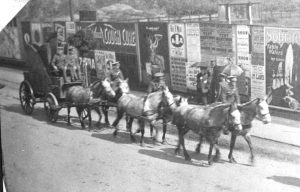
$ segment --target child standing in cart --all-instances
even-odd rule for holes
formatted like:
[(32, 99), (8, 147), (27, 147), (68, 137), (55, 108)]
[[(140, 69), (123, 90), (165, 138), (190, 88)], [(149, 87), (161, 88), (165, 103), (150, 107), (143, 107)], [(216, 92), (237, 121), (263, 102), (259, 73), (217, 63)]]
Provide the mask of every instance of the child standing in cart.
[(66, 60), (67, 64), (67, 67), (70, 69), (71, 73), (71, 77), (72, 81), (82, 80), (81, 79), (81, 71), (78, 59), (78, 54), (76, 48), (70, 45), (69, 44), (68, 51), (68, 55)]

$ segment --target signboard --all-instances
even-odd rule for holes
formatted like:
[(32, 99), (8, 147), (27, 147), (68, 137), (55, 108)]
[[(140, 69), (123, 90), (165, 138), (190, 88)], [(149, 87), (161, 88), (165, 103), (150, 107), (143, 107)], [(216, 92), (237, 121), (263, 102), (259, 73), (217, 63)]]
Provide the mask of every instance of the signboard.
[(218, 55), (224, 55), (228, 57), (231, 55), (233, 55), (233, 43), (232, 39), (233, 33), (232, 26), (227, 24), (216, 24), (215, 27), (215, 39), (216, 37), (215, 43), (216, 41), (215, 48), (215, 54)]
[(193, 61), (200, 62), (201, 60), (201, 55), (200, 36), (200, 27), (198, 23), (186, 23), (186, 32), (187, 56), (187, 60), (189, 61)]
[(170, 71), (169, 62), (169, 51), (167, 27), (167, 23), (151, 22), (147, 22), (143, 23), (138, 23), (139, 43), (140, 52), (140, 56), (142, 71), (142, 78), (144, 83), (149, 83), (147, 82), (151, 79), (151, 75), (157, 72), (161, 72), (165, 73), (167, 83), (171, 80), (168, 79)]
[(134, 23), (108, 23), (96, 22), (82, 23), (78, 22), (80, 23), (76, 23), (78, 30), (83, 30), (92, 35), (93, 41), (93, 48), (98, 49), (117, 52), (118, 53), (125, 53), (136, 54), (136, 41), (137, 35), (136, 37), (135, 27)]
[(300, 29), (292, 28), (279, 28), (265, 27), (265, 54), (266, 76), (266, 89), (272, 89), (272, 93), (273, 97), (271, 104), (274, 105), (284, 107), (289, 107), (294, 108), (290, 104), (289, 100), (300, 101)]
[(251, 75), (251, 99), (260, 98), (264, 98), (266, 91), (266, 80), (265, 69), (264, 58), (264, 54), (258, 53), (253, 53), (252, 56)]
[(95, 11), (81, 10), (83, 11), (79, 11), (79, 20), (82, 21), (95, 21), (97, 20), (96, 15), (97, 12)]

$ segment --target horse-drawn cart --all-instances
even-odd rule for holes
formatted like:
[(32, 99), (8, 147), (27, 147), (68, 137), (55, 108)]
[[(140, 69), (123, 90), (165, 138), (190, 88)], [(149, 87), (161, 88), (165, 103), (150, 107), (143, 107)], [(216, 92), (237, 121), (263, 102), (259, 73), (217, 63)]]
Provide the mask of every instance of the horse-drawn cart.
[[(19, 97), (21, 106), (24, 112), (29, 115), (33, 113), (35, 104), (39, 103), (43, 103), (47, 118), (51, 122), (56, 122), (58, 118), (59, 111), (63, 108), (80, 107), (83, 109), (80, 114), (80, 118), (84, 119), (88, 116), (86, 108), (96, 107), (105, 105), (108, 105), (107, 101), (105, 101), (98, 99), (89, 99), (89, 102), (77, 103), (70, 101), (66, 98), (66, 90), (72, 87), (77, 86), (84, 87), (87, 85), (81, 81), (65, 83), (61, 73), (54, 72), (51, 67), (50, 62), (51, 59), (48, 53), (50, 48), (44, 45), (40, 46), (27, 44), (26, 54), (28, 55), (26, 60), (29, 67), (28, 71), (24, 72), (24, 81), (20, 83), (19, 93)], [(87, 77), (82, 77), (82, 79), (87, 79)], [(113, 104), (109, 104), (110, 106)]]

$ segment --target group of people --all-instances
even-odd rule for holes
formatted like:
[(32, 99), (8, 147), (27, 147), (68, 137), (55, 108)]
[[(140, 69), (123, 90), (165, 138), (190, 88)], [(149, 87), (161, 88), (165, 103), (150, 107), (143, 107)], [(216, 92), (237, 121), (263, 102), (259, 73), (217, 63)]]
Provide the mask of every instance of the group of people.
[(218, 76), (218, 82), (216, 86), (216, 92), (212, 94), (212, 90), (210, 90), (211, 86), (211, 75), (207, 67), (200, 67), (201, 71), (197, 74), (197, 100), (198, 104), (200, 104), (207, 105), (209, 101), (208, 102), (208, 98), (211, 98), (210, 102), (219, 102), (228, 103), (235, 102), (240, 103), (240, 99), (238, 90), (236, 85), (237, 77), (235, 76), (230, 76), (224, 73), (219, 73)]
[(81, 70), (79, 62), (78, 55), (76, 48), (73, 46), (69, 45), (67, 51), (61, 50), (57, 50), (56, 54), (53, 57), (51, 63), (51, 65), (55, 72), (56, 71), (62, 71), (63, 77), (65, 83), (68, 83), (69, 81), (67, 77), (67, 71), (69, 68), (71, 75), (71, 81), (74, 81), (81, 80)]

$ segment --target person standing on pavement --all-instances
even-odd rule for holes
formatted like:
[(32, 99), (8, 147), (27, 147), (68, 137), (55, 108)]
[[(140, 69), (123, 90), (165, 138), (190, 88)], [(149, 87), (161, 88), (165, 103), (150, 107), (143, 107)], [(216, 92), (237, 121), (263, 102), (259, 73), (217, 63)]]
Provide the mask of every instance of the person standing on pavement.
[(202, 66), (200, 67), (201, 71), (197, 74), (197, 102), (198, 104), (202, 103), (203, 105), (207, 105), (208, 103), (208, 95), (210, 87), (210, 73), (207, 68), (208, 67), (202, 67)]
[(220, 99), (221, 102), (226, 103), (230, 103), (235, 102), (239, 104), (240, 102), (240, 98), (238, 90), (236, 85), (237, 77), (235, 76), (229, 76), (226, 78), (230, 81), (228, 83), (225, 81), (220, 82), (219, 90), (217, 100)]

